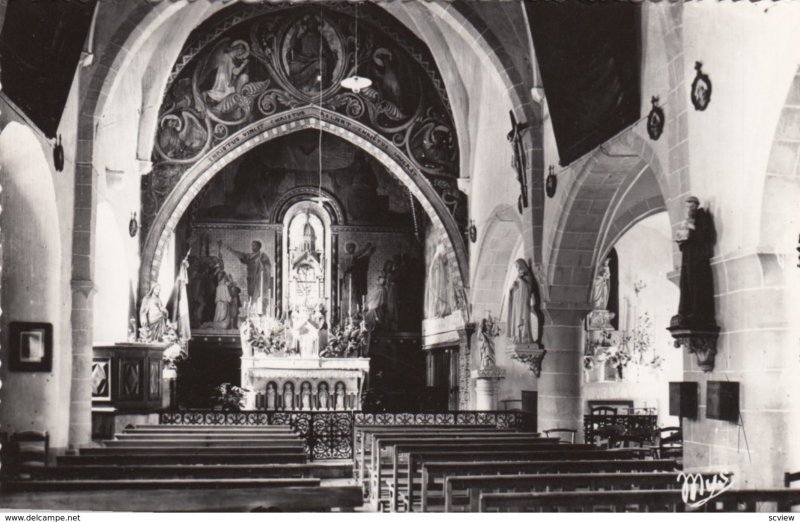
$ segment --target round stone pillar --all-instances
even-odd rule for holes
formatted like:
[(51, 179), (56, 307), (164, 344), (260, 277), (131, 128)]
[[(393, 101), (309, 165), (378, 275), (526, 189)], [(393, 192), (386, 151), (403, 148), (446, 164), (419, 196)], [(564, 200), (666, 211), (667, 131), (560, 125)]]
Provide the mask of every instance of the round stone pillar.
[(582, 387), (583, 375), (582, 358), (583, 354), (582, 341), (582, 321), (590, 310), (584, 309), (544, 309), (546, 320), (543, 329), (543, 344), (548, 353), (543, 362), (538, 387), (538, 430), (561, 428), (566, 429), (575, 429), (582, 432), (583, 418), (583, 408)]

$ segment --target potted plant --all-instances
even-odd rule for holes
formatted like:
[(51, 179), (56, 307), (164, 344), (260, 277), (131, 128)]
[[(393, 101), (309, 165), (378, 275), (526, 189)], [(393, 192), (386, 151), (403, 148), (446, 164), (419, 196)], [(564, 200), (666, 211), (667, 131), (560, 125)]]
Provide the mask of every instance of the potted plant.
[(214, 388), (214, 392), (210, 398), (212, 409), (226, 411), (239, 412), (244, 406), (245, 394), (249, 391), (238, 386), (233, 385), (229, 383), (223, 383)]

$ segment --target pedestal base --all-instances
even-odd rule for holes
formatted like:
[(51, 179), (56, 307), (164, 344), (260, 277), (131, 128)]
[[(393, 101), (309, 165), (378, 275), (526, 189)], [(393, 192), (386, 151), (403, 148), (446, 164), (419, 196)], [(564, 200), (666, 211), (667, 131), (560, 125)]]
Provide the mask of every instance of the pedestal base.
[(702, 329), (694, 329), (684, 328), (677, 326), (672, 326), (668, 329), (675, 340), (674, 345), (677, 348), (687, 347), (688, 351), (696, 356), (698, 365), (706, 373), (713, 371), (715, 364), (717, 341), (719, 334), (720, 327), (709, 327)]
[(471, 377), (475, 379), (476, 405), (475, 409), (481, 411), (493, 411), (497, 410), (497, 394), (498, 382), (505, 377), (505, 370), (500, 369), (495, 367), (475, 370), (471, 371)]

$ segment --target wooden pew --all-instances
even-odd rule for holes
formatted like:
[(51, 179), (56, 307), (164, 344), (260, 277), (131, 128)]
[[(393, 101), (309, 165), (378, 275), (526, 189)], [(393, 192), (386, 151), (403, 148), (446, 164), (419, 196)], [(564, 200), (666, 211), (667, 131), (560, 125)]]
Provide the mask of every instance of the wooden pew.
[(94, 491), (123, 489), (129, 491), (160, 489), (204, 489), (212, 488), (228, 490), (232, 488), (277, 488), (300, 487), (320, 487), (320, 478), (282, 478), (190, 479), (161, 478), (153, 479), (72, 479), (10, 480), (4, 481), (0, 490), (3, 494), (14, 492)]
[(356, 479), (360, 479), (365, 489), (369, 490), (368, 473), (367, 467), (371, 465), (373, 439), (375, 435), (405, 437), (432, 437), (437, 436), (461, 438), (465, 436), (476, 436), (489, 433), (522, 433), (511, 429), (496, 429), (490, 426), (472, 426), (448, 425), (446, 426), (364, 426), (354, 433), (354, 450), (355, 468), (357, 472)]
[[(375, 490), (377, 482), (375, 473), (381, 462), (390, 463), (391, 451), (386, 448), (393, 444), (404, 442), (441, 442), (452, 443), (454, 439), (468, 443), (485, 443), (488, 438), (507, 440), (536, 440), (544, 443), (553, 442), (549, 439), (544, 439), (533, 433), (515, 432), (511, 431), (495, 432), (490, 430), (470, 431), (451, 430), (444, 434), (438, 432), (428, 432), (424, 433), (418, 432), (398, 434), (394, 432), (372, 433), (371, 441), (367, 446), (370, 452), (362, 458), (364, 463), (362, 477), (370, 485), (366, 488), (370, 494)], [(386, 452), (386, 460), (382, 462), (384, 449)]]
[[(615, 512), (623, 512), (636, 505), (637, 511), (656, 512), (695, 511), (684, 503), (681, 490), (654, 490), (571, 492), (511, 493), (480, 493), (480, 512), (499, 511), (590, 511), (596, 508), (612, 506)], [(800, 506), (800, 489), (760, 489), (758, 490), (728, 490), (695, 510), (702, 511), (755, 511), (759, 503), (769, 502), (777, 504), (777, 511), (789, 511), (792, 507)]]
[(420, 466), (422, 470), (421, 491), (421, 501), (422, 511), (426, 510), (435, 489), (439, 489), (440, 497), (445, 478), (449, 476), (517, 474), (554, 473), (638, 472), (674, 471), (681, 469), (676, 459), (652, 460), (620, 460), (616, 459), (600, 460), (565, 459), (561, 461), (549, 460), (532, 460), (530, 455), (524, 454), (516, 457), (507, 457), (503, 460), (479, 460), (451, 455), (433, 457), (427, 460), (420, 458)]
[[(398, 444), (393, 447), (392, 462), (392, 479), (393, 487), (392, 502), (393, 510), (397, 509), (400, 491), (399, 482), (400, 455), (407, 454), (407, 472), (406, 503), (409, 510), (413, 508), (414, 482), (417, 476), (418, 461), (428, 458), (438, 458), (444, 456), (457, 455), (475, 460), (476, 456), (484, 459), (494, 460), (510, 453), (514, 455), (524, 455), (529, 459), (557, 459), (561, 460), (578, 459), (582, 455), (598, 455), (602, 450), (586, 449), (585, 445), (542, 444), (540, 441), (532, 440), (517, 442), (504, 440), (500, 441), (484, 441), (478, 444), (465, 444), (460, 441), (450, 444), (430, 444), (425, 441), (414, 444)], [(381, 470), (379, 466), (377, 473), (380, 480)], [(473, 451), (464, 451), (468, 449)]]
[[(371, 484), (370, 491), (373, 505), (380, 501), (384, 476), (384, 468), (391, 465), (392, 471), (391, 476), (394, 484), (397, 484), (398, 472), (397, 446), (405, 445), (402, 447), (414, 447), (424, 444), (423, 448), (433, 449), (446, 447), (463, 450), (467, 448), (499, 450), (504, 449), (526, 449), (531, 446), (557, 446), (552, 439), (544, 439), (534, 434), (505, 433), (490, 436), (484, 433), (477, 437), (471, 436), (442, 438), (437, 436), (427, 437), (416, 436), (412, 437), (374, 436), (371, 463), (368, 469)], [(386, 459), (382, 458), (384, 448), (386, 452)]]
[(454, 512), (455, 493), (466, 491), (466, 495), (462, 495), (461, 499), (466, 500), (465, 507), (472, 512), (479, 512), (480, 494), (484, 492), (500, 492), (526, 489), (533, 491), (573, 490), (578, 489), (593, 491), (622, 489), (626, 490), (637, 489), (676, 489), (682, 486), (678, 472), (626, 473), (555, 473), (504, 475), (446, 476), (444, 488), (444, 512)]
[(264, 511), (268, 509), (290, 512), (326, 511), (333, 509), (350, 510), (363, 504), (361, 489), (356, 486), (331, 487), (259, 488), (237, 488), (220, 492), (214, 488), (190, 489), (162, 489), (132, 494), (126, 491), (79, 491), (44, 493), (10, 493), (0, 497), (0, 508), (33, 511), (47, 510), (60, 511), (121, 511), (144, 512), (241, 512)]

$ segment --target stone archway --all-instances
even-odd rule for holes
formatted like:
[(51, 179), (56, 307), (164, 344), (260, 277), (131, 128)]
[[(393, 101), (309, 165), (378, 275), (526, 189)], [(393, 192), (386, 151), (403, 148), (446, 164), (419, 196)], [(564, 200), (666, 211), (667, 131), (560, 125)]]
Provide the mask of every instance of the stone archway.
[[(256, 122), (238, 132), (209, 152), (186, 171), (167, 197), (155, 218), (145, 241), (140, 272), (140, 292), (157, 279), (166, 246), (180, 219), (192, 201), (217, 172), (233, 160), (260, 144), (275, 138), (310, 128), (323, 130), (348, 141), (379, 160), (417, 200), (430, 219), (435, 233), (439, 239), (450, 246), (446, 254), (451, 268), (451, 279), (462, 296), (466, 287), (468, 268), (466, 250), (457, 225), (431, 184), (393, 144), (367, 127), (335, 113), (320, 108), (301, 108)], [(467, 303), (461, 313), (466, 317)]]

